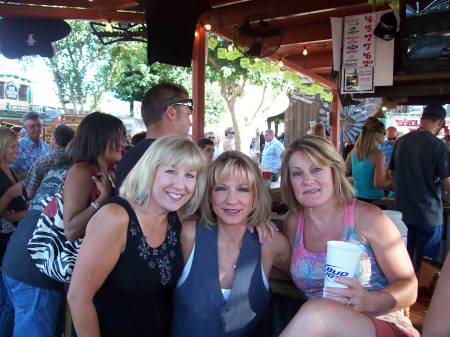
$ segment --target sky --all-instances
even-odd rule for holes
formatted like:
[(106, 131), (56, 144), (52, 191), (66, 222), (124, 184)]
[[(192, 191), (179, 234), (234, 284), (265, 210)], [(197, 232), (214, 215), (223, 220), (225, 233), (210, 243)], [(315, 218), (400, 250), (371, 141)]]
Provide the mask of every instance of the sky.
[(7, 59), (0, 54), (0, 74), (7, 75), (16, 75), (32, 81), (33, 103), (35, 105), (51, 106), (55, 107), (59, 105), (59, 101), (57, 95), (51, 72), (45, 64), (43, 58), (35, 56), (33, 64), (22, 63), (17, 60)]

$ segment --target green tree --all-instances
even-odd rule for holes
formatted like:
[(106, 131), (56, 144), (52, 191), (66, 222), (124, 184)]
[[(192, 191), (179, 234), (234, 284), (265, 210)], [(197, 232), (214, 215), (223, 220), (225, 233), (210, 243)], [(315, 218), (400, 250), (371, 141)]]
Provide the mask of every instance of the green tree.
[(72, 104), (72, 108), (75, 113), (83, 113), (89, 111), (97, 110), (101, 101), (102, 96), (110, 87), (117, 71), (117, 61), (121, 55), (121, 45), (103, 46), (92, 33), (88, 23), (83, 21), (68, 21), (72, 29), (71, 33), (65, 38), (59, 41), (54, 44), (55, 56), (47, 60), (47, 64), (52, 72), (57, 88), (60, 101), (66, 113), (70, 111), (68, 104)]
[[(280, 96), (286, 97), (293, 88), (305, 94), (319, 94), (323, 100), (331, 101), (332, 95), (323, 87), (317, 84), (306, 85), (302, 83), (301, 76), (291, 71), (284, 71), (278, 66), (266, 60), (248, 58), (241, 54), (232, 44), (217, 36), (211, 35), (208, 40), (208, 60), (207, 75), (210, 81), (216, 81), (220, 84), (221, 94), (225, 101), (231, 114), (233, 127), (236, 132), (236, 149), (246, 152), (249, 147), (250, 137), (243, 138), (242, 135), (253, 134), (257, 126), (262, 124), (267, 118), (272, 106), (276, 104)], [(250, 94), (252, 98), (252, 103), (243, 105), (241, 101)]]
[[(146, 45), (139, 43), (135, 43), (126, 45), (126, 52), (123, 52), (118, 62), (118, 69), (113, 84), (110, 89), (117, 98), (130, 102), (131, 110), (134, 101), (142, 101), (145, 92), (151, 87), (161, 81), (170, 81), (184, 86), (188, 91), (192, 91), (192, 72), (190, 68), (180, 67), (165, 64), (155, 63), (149, 66), (147, 63)], [(227, 112), (226, 106), (221, 96), (217, 84), (213, 82), (207, 81), (205, 91), (205, 122), (207, 126), (218, 122), (223, 114)]]

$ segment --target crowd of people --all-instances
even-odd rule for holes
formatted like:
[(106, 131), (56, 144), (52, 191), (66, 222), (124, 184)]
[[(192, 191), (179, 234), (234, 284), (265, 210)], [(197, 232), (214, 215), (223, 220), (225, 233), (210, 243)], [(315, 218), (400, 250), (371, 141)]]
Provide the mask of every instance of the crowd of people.
[[(227, 127), (222, 151), (216, 152), (218, 141), (214, 133), (209, 132), (195, 144), (188, 137), (194, 103), (185, 88), (165, 81), (149, 89), (142, 102), (142, 117), (147, 131), (133, 137), (132, 146), (125, 143), (126, 129), (118, 118), (98, 112), (87, 115), (75, 131), (63, 124), (56, 128), (50, 146), (40, 139), (42, 122), (38, 114), (28, 113), (24, 119), (25, 136), (19, 142), (17, 133), (5, 127), (0, 128), (0, 205), (1, 223), (0, 335), (7, 336), (61, 337), (66, 297), (76, 336), (131, 337), (157, 336), (176, 337), (253, 336), (255, 327), (268, 308), (271, 296), (269, 277), (274, 268), (284, 273), (308, 298), (280, 336), (330, 336), (415, 337), (420, 335), (403, 310), (415, 303), (418, 289), (413, 257), (433, 252), (433, 243), (442, 228), (438, 202), (442, 187), (450, 191), (450, 170), (447, 147), (442, 147), (435, 136), (443, 126), (443, 108), (435, 105), (425, 107), (420, 129), (385, 145), (386, 128), (377, 118), (368, 119), (356, 144), (346, 161), (328, 140), (323, 128), (318, 127), (315, 134), (302, 136), (285, 147), (270, 128), (264, 132), (265, 145), (257, 162), (234, 148), (234, 129)], [(29, 246), (42, 215), (52, 210), (41, 201), (56, 194), (62, 193), (63, 240), (81, 243), (69, 282), (62, 282), (42, 272), (31, 255)], [(331, 239), (355, 244), (361, 251), (354, 277), (337, 277), (340, 288), (324, 287), (327, 244)], [(447, 260), (423, 330), (425, 337), (448, 334), (450, 328), (444, 314), (448, 305), (450, 264)], [(395, 185), (398, 205), (413, 236), (406, 247), (395, 225), (383, 211), (371, 203)], [(283, 199), (289, 209), (280, 232), (271, 222), (272, 215), (270, 194), (264, 183), (261, 168), (270, 170), (272, 181), (280, 180)], [(412, 209), (411, 202), (419, 204), (420, 217)], [(57, 248), (52, 259), (65, 259)], [(388, 161), (382, 146), (391, 145)], [(354, 187), (348, 177), (353, 174)]]

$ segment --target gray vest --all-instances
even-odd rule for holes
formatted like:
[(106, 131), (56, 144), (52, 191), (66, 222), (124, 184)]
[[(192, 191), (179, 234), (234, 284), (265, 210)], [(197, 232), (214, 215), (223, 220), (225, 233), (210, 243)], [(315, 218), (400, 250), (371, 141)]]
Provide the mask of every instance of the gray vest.
[(261, 269), (261, 248), (256, 231), (252, 234), (246, 231), (238, 261), (232, 290), (228, 301), (224, 301), (219, 280), (217, 243), (218, 237), (217, 225), (208, 227), (203, 223), (198, 222), (196, 226), (196, 234), (195, 251), (189, 275), (181, 287), (175, 289), (174, 296), (174, 308), (172, 337), (240, 337), (249, 335), (269, 303), (270, 293), (264, 286)]

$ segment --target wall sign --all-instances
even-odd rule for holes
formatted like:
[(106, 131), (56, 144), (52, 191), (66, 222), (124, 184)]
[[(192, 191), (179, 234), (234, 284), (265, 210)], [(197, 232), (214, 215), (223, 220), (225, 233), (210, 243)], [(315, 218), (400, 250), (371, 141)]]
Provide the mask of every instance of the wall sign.
[(4, 90), (4, 94), (6, 99), (8, 99), (17, 100), (19, 95), (19, 87), (13, 82), (7, 82), (5, 85)]
[(376, 13), (368, 13), (364, 14), (349, 16), (344, 18), (343, 29), (342, 63), (341, 78), (341, 92), (344, 94), (365, 92), (369, 93), (374, 92), (374, 39), (373, 32), (375, 25), (375, 21)]

